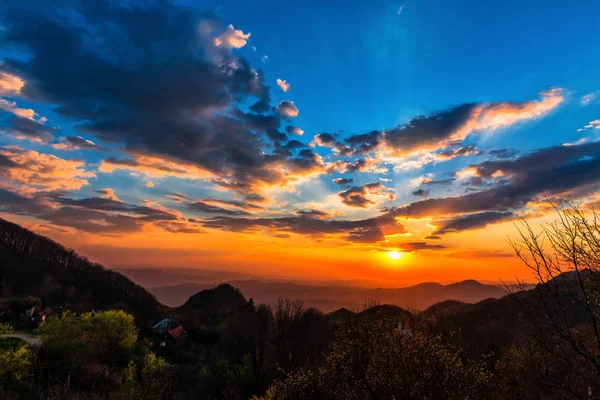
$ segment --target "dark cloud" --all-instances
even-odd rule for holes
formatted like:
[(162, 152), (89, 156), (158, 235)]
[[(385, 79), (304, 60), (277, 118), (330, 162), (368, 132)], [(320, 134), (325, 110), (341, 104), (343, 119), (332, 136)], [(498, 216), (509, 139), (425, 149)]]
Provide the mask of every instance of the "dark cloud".
[(343, 187), (345, 187), (349, 185), (355, 181), (351, 178), (336, 178), (338, 179), (333, 179), (333, 182)]
[(342, 202), (347, 205), (352, 207), (367, 208), (377, 203), (369, 198), (370, 195), (382, 195), (388, 199), (386, 200), (394, 200), (395, 196), (391, 193), (387, 192), (388, 188), (379, 182), (375, 182), (371, 183), (368, 183), (361, 186), (354, 186), (347, 190), (338, 194), (342, 198)]
[(179, 203), (183, 203), (187, 201), (187, 196), (183, 194), (174, 192), (169, 192), (171, 193), (166, 194), (166, 197), (171, 200)]
[(339, 156), (351, 156), (354, 152), (352, 148), (337, 140), (335, 135), (326, 132), (324, 133), (320, 133), (316, 135), (310, 145), (319, 145), (319, 146), (332, 148), (334, 153)]
[(439, 158), (444, 159), (452, 159), (460, 156), (477, 155), (482, 155), (483, 153), (478, 151), (474, 146), (464, 146), (459, 148), (442, 151), (437, 154)]
[(49, 128), (39, 121), (15, 115), (10, 115), (7, 121), (3, 123), (0, 123), (0, 131), (4, 131), (5, 133), (15, 137), (36, 141), (47, 142), (54, 139), (54, 133), (59, 129), (55, 128)]
[(212, 214), (231, 215), (229, 216), (238, 215), (248, 215), (248, 213), (244, 211), (235, 210), (231, 210), (209, 204), (205, 202), (200, 201), (196, 201), (187, 205), (189, 209), (205, 214)]
[(449, 185), (456, 181), (456, 177), (440, 180), (425, 180), (421, 182), (421, 185), (432, 185), (430, 186), (436, 185), (440, 185), (444, 186)]
[(228, 200), (212, 198), (213, 199), (207, 199), (203, 200), (204, 202), (220, 204), (226, 206), (230, 206), (238, 208), (249, 211), (262, 211), (266, 209), (261, 206), (252, 203), (248, 201)]
[(408, 242), (406, 243), (402, 243), (395, 246), (397, 248), (403, 251), (411, 252), (425, 250), (438, 250), (446, 248), (442, 245), (432, 245), (425, 242)]
[(473, 250), (466, 250), (462, 251), (458, 251), (448, 254), (448, 257), (473, 260), (471, 259), (492, 258), (505, 258), (514, 257), (515, 255), (511, 253), (507, 253), (499, 251), (474, 250)]
[(379, 131), (373, 131), (369, 133), (350, 136), (349, 138), (345, 139), (345, 142), (352, 146), (359, 153), (363, 154), (371, 152), (377, 148), (381, 142), (382, 137), (383, 133)]
[(274, 111), (282, 117), (286, 119), (290, 119), (294, 118), (298, 115), (299, 111), (297, 107), (295, 106), (293, 102), (289, 101), (280, 101), (282, 102), (278, 103), (276, 107), (274, 107)]
[[(253, 194), (255, 184), (274, 185), (292, 178), (281, 172), (287, 165), (287, 155), (267, 152), (269, 141), (283, 141), (287, 138), (279, 129), (281, 117), (291, 118), (298, 110), (289, 100), (279, 103), (271, 115), (269, 87), (265, 85), (262, 72), (251, 67), (245, 59), (232, 53), (227, 46), (216, 47), (214, 37), (228, 30), (223, 21), (209, 13), (203, 13), (167, 1), (143, 2), (126, 5), (108, 1), (92, 2), (75, 2), (58, 0), (50, 7), (42, 0), (29, 2), (9, 2), (4, 9), (4, 45), (17, 47), (32, 56), (25, 60), (6, 58), (2, 65), (2, 70), (19, 76), (26, 82), (20, 93), (27, 99), (56, 105), (55, 112), (76, 122), (78, 131), (96, 136), (102, 142), (122, 145), (130, 152), (146, 154), (185, 164), (191, 164), (234, 184), (239, 183), (245, 194)], [(12, 128), (30, 136), (48, 136), (52, 133), (42, 125), (33, 121), (13, 118)], [(239, 110), (248, 101), (255, 101), (249, 109), (255, 113), (244, 113)], [(64, 54), (77, 55), (77, 62)]]
[(488, 152), (488, 155), (498, 159), (507, 159), (516, 157), (518, 153), (515, 149), (498, 149), (496, 150), (492, 150)]
[(322, 146), (330, 146), (335, 144), (336, 140), (335, 136), (329, 133), (320, 133), (314, 136), (314, 142)]
[(434, 235), (440, 235), (452, 232), (458, 232), (466, 230), (477, 229), (487, 226), (489, 224), (502, 222), (511, 220), (515, 218), (515, 214), (512, 212), (499, 212), (490, 211), (478, 213), (463, 215), (455, 218), (445, 219), (433, 221), (432, 224), (438, 228), (434, 233)]
[(402, 153), (407, 153), (424, 148), (435, 147), (441, 142), (450, 139), (457, 129), (463, 125), (471, 116), (472, 111), (477, 106), (474, 104), (464, 104), (448, 110), (425, 116), (421, 116), (414, 118), (408, 123), (386, 131), (385, 132), (375, 131), (365, 134), (355, 135), (348, 138), (346, 142), (354, 147), (357, 152), (362, 153), (368, 153), (373, 151), (385, 142), (386, 148)]
[(442, 239), (442, 237), (437, 235), (429, 235), (424, 238), (424, 239), (429, 240), (438, 240)]
[(341, 234), (346, 240), (363, 243), (373, 243), (385, 240), (385, 235), (405, 233), (405, 227), (396, 221), (392, 215), (383, 215), (378, 217), (361, 220), (336, 220), (312, 218), (308, 218), (301, 216), (295, 216), (275, 218), (252, 218), (218, 217), (208, 218), (202, 221), (203, 225), (208, 228), (224, 229), (229, 231), (251, 233), (266, 229), (267, 230), (301, 234), (316, 237)]
[(53, 145), (53, 147), (57, 149), (70, 150), (82, 150), (80, 149), (89, 150), (94, 150), (101, 151), (105, 150), (102, 147), (91, 141), (83, 138), (80, 136), (73, 136), (69, 137), (65, 137), (60, 139), (59, 143)]
[(285, 129), (286, 133), (290, 134), (299, 135), (303, 135), (304, 131), (298, 127), (297, 126), (288, 125)]
[(422, 189), (418, 189), (414, 191), (413, 190), (412, 195), (417, 196), (425, 197), (429, 195), (429, 191)]
[(581, 196), (595, 192), (600, 182), (600, 142), (572, 146), (558, 146), (541, 149), (513, 160), (488, 161), (470, 166), (479, 178), (491, 178), (500, 171), (505, 177), (491, 188), (468, 193), (460, 196), (423, 200), (387, 211), (393, 215), (414, 218), (418, 218), (467, 214), (441, 229), (448, 232), (451, 226), (454, 230), (479, 228), (489, 223), (507, 220), (511, 218), (512, 213), (521, 209), (529, 203), (541, 201), (545, 196), (570, 195), (574, 193)]
[(331, 217), (330, 213), (318, 210), (300, 210), (296, 211), (296, 215), (307, 218), (317, 218), (319, 219)]
[(174, 212), (166, 209), (124, 203), (117, 199), (100, 197), (79, 199), (68, 198), (59, 192), (39, 193), (32, 197), (26, 197), (0, 188), (0, 211), (20, 215), (32, 216), (48, 222), (54, 225), (73, 228), (87, 233), (110, 234), (123, 234), (141, 231), (146, 225), (150, 224), (169, 231), (187, 233), (198, 233), (203, 231)]

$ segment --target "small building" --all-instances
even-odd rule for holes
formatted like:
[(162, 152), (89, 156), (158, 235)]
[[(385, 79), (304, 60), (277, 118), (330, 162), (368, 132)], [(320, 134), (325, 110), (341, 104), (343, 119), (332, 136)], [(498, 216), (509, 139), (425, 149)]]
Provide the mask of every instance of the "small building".
[(169, 331), (174, 329), (180, 327), (183, 329), (181, 324), (180, 323), (176, 321), (171, 319), (165, 318), (152, 327), (153, 332), (157, 334), (167, 334)]

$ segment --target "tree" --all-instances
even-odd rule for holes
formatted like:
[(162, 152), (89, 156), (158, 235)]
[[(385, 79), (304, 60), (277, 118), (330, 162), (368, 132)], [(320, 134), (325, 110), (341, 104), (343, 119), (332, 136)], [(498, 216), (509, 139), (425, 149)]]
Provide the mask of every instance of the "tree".
[(19, 340), (18, 344), (0, 348), (0, 395), (4, 395), (7, 390), (16, 388), (30, 377), (32, 373), (35, 358), (35, 354), (30, 349), (25, 342)]
[[(553, 392), (565, 397), (586, 398), (590, 392), (600, 395), (600, 215), (594, 211), (586, 211), (570, 201), (554, 207), (557, 215), (556, 221), (543, 225), (537, 234), (525, 220), (521, 225), (518, 238), (509, 241), (522, 262), (532, 271), (535, 278), (535, 287), (529, 291), (530, 285), (522, 283), (515, 289), (510, 290), (511, 295), (518, 303), (527, 323), (523, 328), (529, 339), (529, 344), (536, 346), (529, 350), (531, 358), (526, 362), (536, 367), (528, 372), (539, 371), (536, 379), (521, 383), (528, 385), (535, 382), (544, 387), (546, 392)], [(514, 355), (507, 362), (523, 363), (522, 354)]]
[(346, 329), (341, 330), (335, 341), (323, 366), (314, 370), (300, 368), (283, 379), (276, 382), (266, 395), (266, 399), (445, 399), (485, 398), (489, 394), (491, 376), (483, 364), (476, 364), (465, 360), (459, 349), (455, 349), (443, 343), (439, 337), (424, 334), (419, 332), (409, 333), (407, 329), (399, 329), (397, 318), (387, 316), (380, 313), (372, 313), (358, 316), (351, 321)]

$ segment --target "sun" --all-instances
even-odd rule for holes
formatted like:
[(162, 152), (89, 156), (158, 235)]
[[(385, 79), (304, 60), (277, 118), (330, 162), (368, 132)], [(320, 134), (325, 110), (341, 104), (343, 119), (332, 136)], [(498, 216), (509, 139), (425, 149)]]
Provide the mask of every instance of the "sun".
[(403, 257), (403, 253), (398, 251), (390, 251), (388, 252), (387, 253), (387, 257), (391, 259), (392, 260), (398, 260)]

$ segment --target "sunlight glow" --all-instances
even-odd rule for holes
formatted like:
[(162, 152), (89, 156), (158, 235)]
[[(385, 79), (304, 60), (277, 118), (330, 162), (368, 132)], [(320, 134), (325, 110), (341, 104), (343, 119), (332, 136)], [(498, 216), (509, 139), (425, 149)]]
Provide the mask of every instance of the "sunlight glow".
[(387, 256), (392, 260), (399, 260), (403, 255), (404, 254), (398, 251), (389, 251), (391, 252), (387, 252)]

